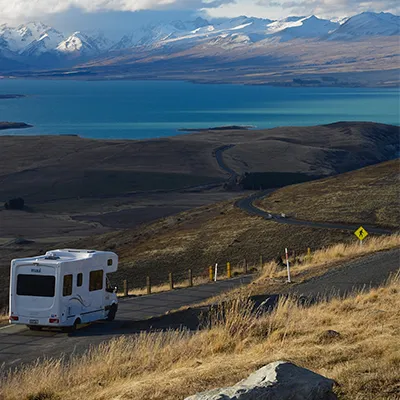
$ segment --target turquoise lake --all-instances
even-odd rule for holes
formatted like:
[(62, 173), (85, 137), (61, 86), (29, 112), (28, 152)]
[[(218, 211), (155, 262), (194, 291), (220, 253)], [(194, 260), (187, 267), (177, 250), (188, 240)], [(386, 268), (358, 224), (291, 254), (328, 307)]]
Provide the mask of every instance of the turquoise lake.
[(25, 122), (35, 126), (31, 129), (2, 131), (2, 134), (75, 134), (90, 138), (124, 138), (141, 139), (176, 135), (179, 128), (204, 128), (225, 125), (250, 125), (259, 128), (269, 128), (279, 126), (315, 125), (343, 121), (371, 121), (398, 125), (400, 121), (399, 89), (325, 88), (294, 88), (258, 86), (195, 84), (186, 82), (162, 81), (84, 81), (32, 80), (0, 80), (0, 94), (23, 94), (28, 97), (18, 99), (0, 100), (0, 121)]

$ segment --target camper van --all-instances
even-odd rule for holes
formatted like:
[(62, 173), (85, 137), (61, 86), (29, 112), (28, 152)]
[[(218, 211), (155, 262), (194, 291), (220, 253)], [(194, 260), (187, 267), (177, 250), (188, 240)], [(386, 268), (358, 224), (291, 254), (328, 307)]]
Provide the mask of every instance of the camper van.
[(45, 255), (28, 258), (16, 259), (11, 262), (10, 287), (10, 323), (27, 325), (31, 330), (39, 330), (44, 327), (54, 327), (75, 330), (78, 324), (92, 322), (98, 320), (114, 320), (118, 308), (117, 289), (111, 287), (108, 275), (116, 271), (118, 266), (118, 257), (115, 253), (91, 250), (64, 249), (49, 251)]

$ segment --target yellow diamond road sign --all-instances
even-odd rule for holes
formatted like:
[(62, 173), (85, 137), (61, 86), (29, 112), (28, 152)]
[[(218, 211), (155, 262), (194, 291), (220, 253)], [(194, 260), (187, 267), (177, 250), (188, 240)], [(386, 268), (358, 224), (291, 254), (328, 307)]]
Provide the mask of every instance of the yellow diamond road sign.
[(354, 232), (358, 239), (362, 241), (363, 240), (368, 236), (368, 233), (362, 226)]

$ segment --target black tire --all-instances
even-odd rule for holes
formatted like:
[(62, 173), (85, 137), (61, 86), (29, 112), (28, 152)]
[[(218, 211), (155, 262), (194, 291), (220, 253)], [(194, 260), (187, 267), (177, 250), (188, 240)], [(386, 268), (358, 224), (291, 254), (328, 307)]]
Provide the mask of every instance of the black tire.
[(32, 325), (27, 325), (28, 328), (32, 331), (40, 331), (42, 330), (42, 326)]
[(118, 305), (117, 304), (113, 304), (110, 308), (107, 318), (107, 321), (111, 322), (115, 320), (116, 314), (118, 309)]
[(81, 325), (81, 320), (79, 318), (75, 320), (73, 325), (64, 329), (65, 332), (72, 333), (76, 331), (77, 329), (77, 327), (80, 323)]

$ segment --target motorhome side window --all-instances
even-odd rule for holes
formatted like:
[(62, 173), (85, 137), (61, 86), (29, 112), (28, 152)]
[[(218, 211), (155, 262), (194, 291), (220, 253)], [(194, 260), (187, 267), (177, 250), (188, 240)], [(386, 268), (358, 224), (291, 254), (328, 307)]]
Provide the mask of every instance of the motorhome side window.
[(70, 275), (66, 275), (64, 276), (63, 285), (63, 296), (70, 296), (72, 293), (72, 280), (73, 276), (72, 274)]
[(95, 271), (91, 271), (90, 273), (89, 286), (89, 291), (93, 291), (100, 290), (103, 288), (103, 270), (97, 270)]
[(83, 275), (82, 273), (78, 273), (77, 276), (77, 287), (81, 287), (83, 283)]

